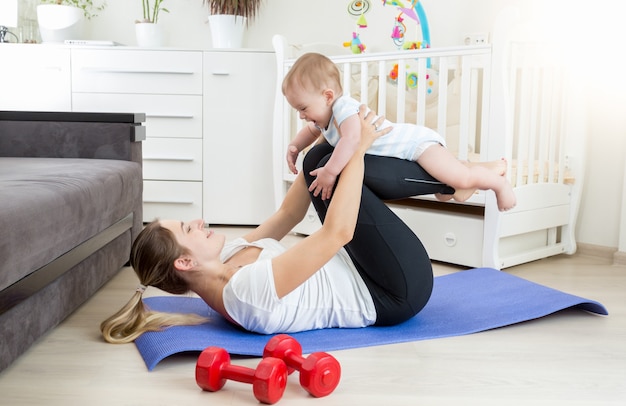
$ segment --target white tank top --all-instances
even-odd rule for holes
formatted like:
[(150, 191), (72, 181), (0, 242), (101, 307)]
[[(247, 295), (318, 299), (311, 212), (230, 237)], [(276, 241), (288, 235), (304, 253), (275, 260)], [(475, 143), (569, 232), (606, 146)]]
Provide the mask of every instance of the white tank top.
[(247, 330), (263, 334), (288, 333), (317, 329), (337, 327), (355, 328), (368, 326), (374, 323), (376, 319), (375, 307), (370, 293), (344, 248), (318, 271), (300, 286), (282, 298), (278, 298), (275, 288), (271, 259), (286, 250), (277, 240), (265, 239), (250, 243), (240, 237), (226, 244), (221, 254), (222, 260), (226, 261), (237, 252), (247, 246), (254, 246), (262, 249), (257, 261), (238, 270), (231, 278), (223, 289), (223, 302), (228, 315), (241, 326)]

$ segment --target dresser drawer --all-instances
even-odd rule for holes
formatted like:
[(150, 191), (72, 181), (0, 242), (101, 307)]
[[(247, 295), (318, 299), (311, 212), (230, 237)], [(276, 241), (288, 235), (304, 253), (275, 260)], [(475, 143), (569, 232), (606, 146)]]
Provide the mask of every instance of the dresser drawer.
[(72, 74), (73, 92), (130, 93), (159, 94), (202, 94), (202, 52), (198, 51), (116, 50), (102, 50), (72, 49)]
[(202, 218), (202, 182), (150, 181), (144, 181), (143, 200), (143, 222), (150, 222), (156, 218), (163, 219), (190, 220)]
[(54, 46), (40, 46), (29, 44), (0, 44), (0, 110), (51, 111), (71, 111), (70, 54), (69, 50)]
[(99, 112), (119, 112), (146, 113), (146, 119), (147, 137), (152, 138), (158, 137), (173, 138), (202, 138), (202, 96), (190, 95), (156, 95), (134, 94), (84, 93), (74, 93), (72, 96), (74, 111)]
[(148, 137), (143, 143), (143, 178), (149, 180), (175, 180), (198, 181), (202, 180), (202, 139), (178, 139), (152, 138)]

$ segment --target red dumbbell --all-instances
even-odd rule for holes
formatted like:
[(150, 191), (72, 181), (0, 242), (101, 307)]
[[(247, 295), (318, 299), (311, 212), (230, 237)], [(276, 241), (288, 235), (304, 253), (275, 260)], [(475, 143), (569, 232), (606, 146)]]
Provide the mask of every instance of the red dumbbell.
[(200, 354), (196, 366), (196, 382), (203, 390), (215, 392), (221, 389), (225, 384), (229, 380), (252, 384), (255, 397), (262, 403), (273, 404), (280, 400), (286, 387), (287, 375), (287, 367), (284, 361), (276, 358), (264, 358), (255, 369), (230, 364), (230, 356), (225, 349), (217, 347), (208, 347)]
[(265, 347), (263, 357), (269, 359), (268, 357), (278, 358), (284, 361), (288, 368), (288, 373), (292, 373), (294, 369), (300, 371), (300, 385), (314, 397), (322, 397), (330, 394), (337, 386), (340, 380), (341, 370), (339, 362), (330, 354), (323, 352), (317, 352), (310, 354), (307, 358), (302, 357), (302, 348), (298, 341), (286, 334), (279, 334), (270, 339)]

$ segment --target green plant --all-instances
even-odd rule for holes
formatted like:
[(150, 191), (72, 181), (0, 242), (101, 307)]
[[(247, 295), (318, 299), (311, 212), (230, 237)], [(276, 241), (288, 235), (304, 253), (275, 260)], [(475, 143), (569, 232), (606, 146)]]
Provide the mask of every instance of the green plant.
[(165, 12), (169, 13), (168, 9), (162, 7), (161, 5), (164, 0), (153, 0), (153, 4), (151, 8), (150, 4), (150, 0), (142, 0), (143, 16), (143, 20), (138, 20), (135, 22), (146, 23), (158, 23), (159, 12)]
[(210, 14), (221, 14), (236, 15), (246, 17), (248, 22), (252, 21), (256, 16), (262, 4), (263, 0), (203, 0), (203, 4), (208, 5)]
[(41, 4), (53, 4), (71, 6), (79, 8), (82, 10), (86, 19), (90, 19), (94, 17), (97, 17), (99, 12), (105, 9), (106, 5), (105, 1), (100, 2), (99, 5), (94, 4), (94, 0), (41, 0)]

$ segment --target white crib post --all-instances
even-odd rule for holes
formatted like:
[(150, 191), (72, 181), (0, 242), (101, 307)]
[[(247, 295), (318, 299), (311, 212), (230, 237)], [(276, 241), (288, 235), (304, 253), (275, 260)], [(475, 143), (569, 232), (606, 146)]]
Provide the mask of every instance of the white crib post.
[[(273, 114), (273, 119), (272, 156), (273, 164), (272, 162), (274, 185), (274, 203), (277, 210), (284, 199), (284, 186), (283, 181), (284, 175), (283, 162), (284, 164), (283, 149), (288, 142), (287, 137), (288, 119), (289, 115), (285, 113), (285, 100), (282, 94), (282, 82), (277, 79)], [(272, 40), (273, 46), (275, 51), (276, 59), (277, 78), (283, 78), (285, 74), (284, 60), (287, 58), (287, 43), (286, 38), (280, 35), (275, 35)]]

